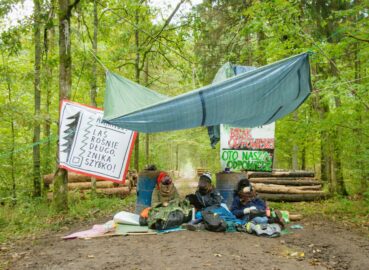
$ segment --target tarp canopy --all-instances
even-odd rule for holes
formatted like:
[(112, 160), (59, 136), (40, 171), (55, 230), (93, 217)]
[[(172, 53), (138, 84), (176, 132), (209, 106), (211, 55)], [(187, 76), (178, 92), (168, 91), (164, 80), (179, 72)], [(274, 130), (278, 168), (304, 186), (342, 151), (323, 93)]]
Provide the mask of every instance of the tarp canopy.
[(298, 108), (309, 95), (311, 90), (310, 81), (310, 70), (308, 58), (308, 54), (304, 53), (258, 68), (249, 70), (238, 75), (175, 97), (169, 97), (162, 95), (111, 72), (107, 72), (107, 78), (104, 108), (104, 119), (109, 123), (123, 128), (146, 133), (185, 129), (201, 126), (212, 126), (222, 124), (229, 124), (233, 126), (252, 127), (267, 124), (273, 122)]
[[(248, 71), (256, 69), (255, 67), (234, 65), (234, 64), (228, 62), (228, 63), (224, 64), (217, 72), (213, 80), (212, 84), (215, 84), (225, 80), (232, 77)], [(219, 142), (220, 138), (220, 125), (217, 125), (213, 126), (208, 126), (208, 133), (210, 141), (211, 146), (215, 149), (215, 145)]]

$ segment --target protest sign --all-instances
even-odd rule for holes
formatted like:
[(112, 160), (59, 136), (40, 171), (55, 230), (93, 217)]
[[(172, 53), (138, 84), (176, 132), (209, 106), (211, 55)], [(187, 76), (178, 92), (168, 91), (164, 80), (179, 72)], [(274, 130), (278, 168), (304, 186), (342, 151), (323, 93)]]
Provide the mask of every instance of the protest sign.
[(64, 100), (61, 104), (59, 138), (59, 166), (68, 170), (98, 178), (116, 182), (123, 183), (129, 166), (129, 162), (136, 135), (136, 133), (130, 130), (124, 129), (102, 122), (104, 111), (77, 103)]
[(253, 128), (246, 128), (234, 127), (227, 125), (221, 125), (220, 129), (221, 139), (220, 155), (221, 159), (221, 165), (223, 169), (227, 167), (233, 170), (260, 171), (271, 171), (272, 169), (274, 146), (274, 139), (275, 123), (271, 123), (271, 124)]

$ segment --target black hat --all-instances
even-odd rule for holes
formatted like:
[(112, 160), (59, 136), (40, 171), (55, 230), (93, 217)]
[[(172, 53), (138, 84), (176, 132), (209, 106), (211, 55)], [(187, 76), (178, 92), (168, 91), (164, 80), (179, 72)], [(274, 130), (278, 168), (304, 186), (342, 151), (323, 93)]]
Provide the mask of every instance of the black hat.
[(246, 187), (249, 187), (249, 191), (252, 191), (252, 186), (248, 179), (244, 178), (240, 180), (237, 186), (237, 190), (238, 192), (242, 190)]

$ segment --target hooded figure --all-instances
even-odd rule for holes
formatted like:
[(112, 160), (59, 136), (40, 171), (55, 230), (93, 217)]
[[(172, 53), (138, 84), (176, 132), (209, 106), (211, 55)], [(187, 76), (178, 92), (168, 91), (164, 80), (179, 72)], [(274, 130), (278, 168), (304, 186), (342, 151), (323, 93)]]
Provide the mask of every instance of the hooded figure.
[(177, 190), (172, 181), (171, 177), (165, 172), (161, 172), (158, 177), (157, 180), (156, 188), (154, 190), (152, 194), (151, 206), (154, 207), (158, 205), (158, 204), (162, 204), (163, 206), (167, 206), (169, 201), (173, 200), (174, 199), (179, 198), (179, 195)]
[(248, 179), (241, 179), (237, 186), (237, 190), (235, 190), (234, 195), (233, 202), (231, 207), (231, 211), (237, 218), (245, 220), (246, 222), (251, 221), (258, 223), (267, 223), (268, 219), (265, 212), (266, 210), (266, 203), (262, 199), (258, 198), (256, 193), (253, 188)]
[(212, 181), (210, 173), (205, 173), (200, 176), (198, 184), (198, 188), (195, 194), (191, 194), (186, 196), (186, 197), (194, 207), (198, 210), (200, 210), (210, 206), (214, 206), (214, 205), (218, 206), (222, 203), (223, 199), (222, 197), (212, 184)]

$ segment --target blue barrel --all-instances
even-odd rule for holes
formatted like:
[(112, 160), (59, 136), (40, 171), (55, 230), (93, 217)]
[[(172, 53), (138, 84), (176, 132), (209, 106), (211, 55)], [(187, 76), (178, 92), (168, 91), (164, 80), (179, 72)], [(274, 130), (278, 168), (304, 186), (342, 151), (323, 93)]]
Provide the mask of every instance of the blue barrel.
[(246, 173), (238, 172), (230, 172), (228, 173), (222, 172), (216, 174), (216, 188), (220, 193), (222, 197), (223, 197), (226, 204), (229, 208), (231, 207), (233, 200), (234, 189), (235, 190), (236, 190), (238, 182), (242, 179), (247, 177)]
[(137, 186), (137, 193), (136, 208), (135, 213), (138, 214), (144, 209), (151, 206), (151, 201), (153, 189), (154, 189), (157, 182), (157, 178), (160, 172), (158, 171), (149, 171), (145, 170), (139, 173), (139, 174)]

